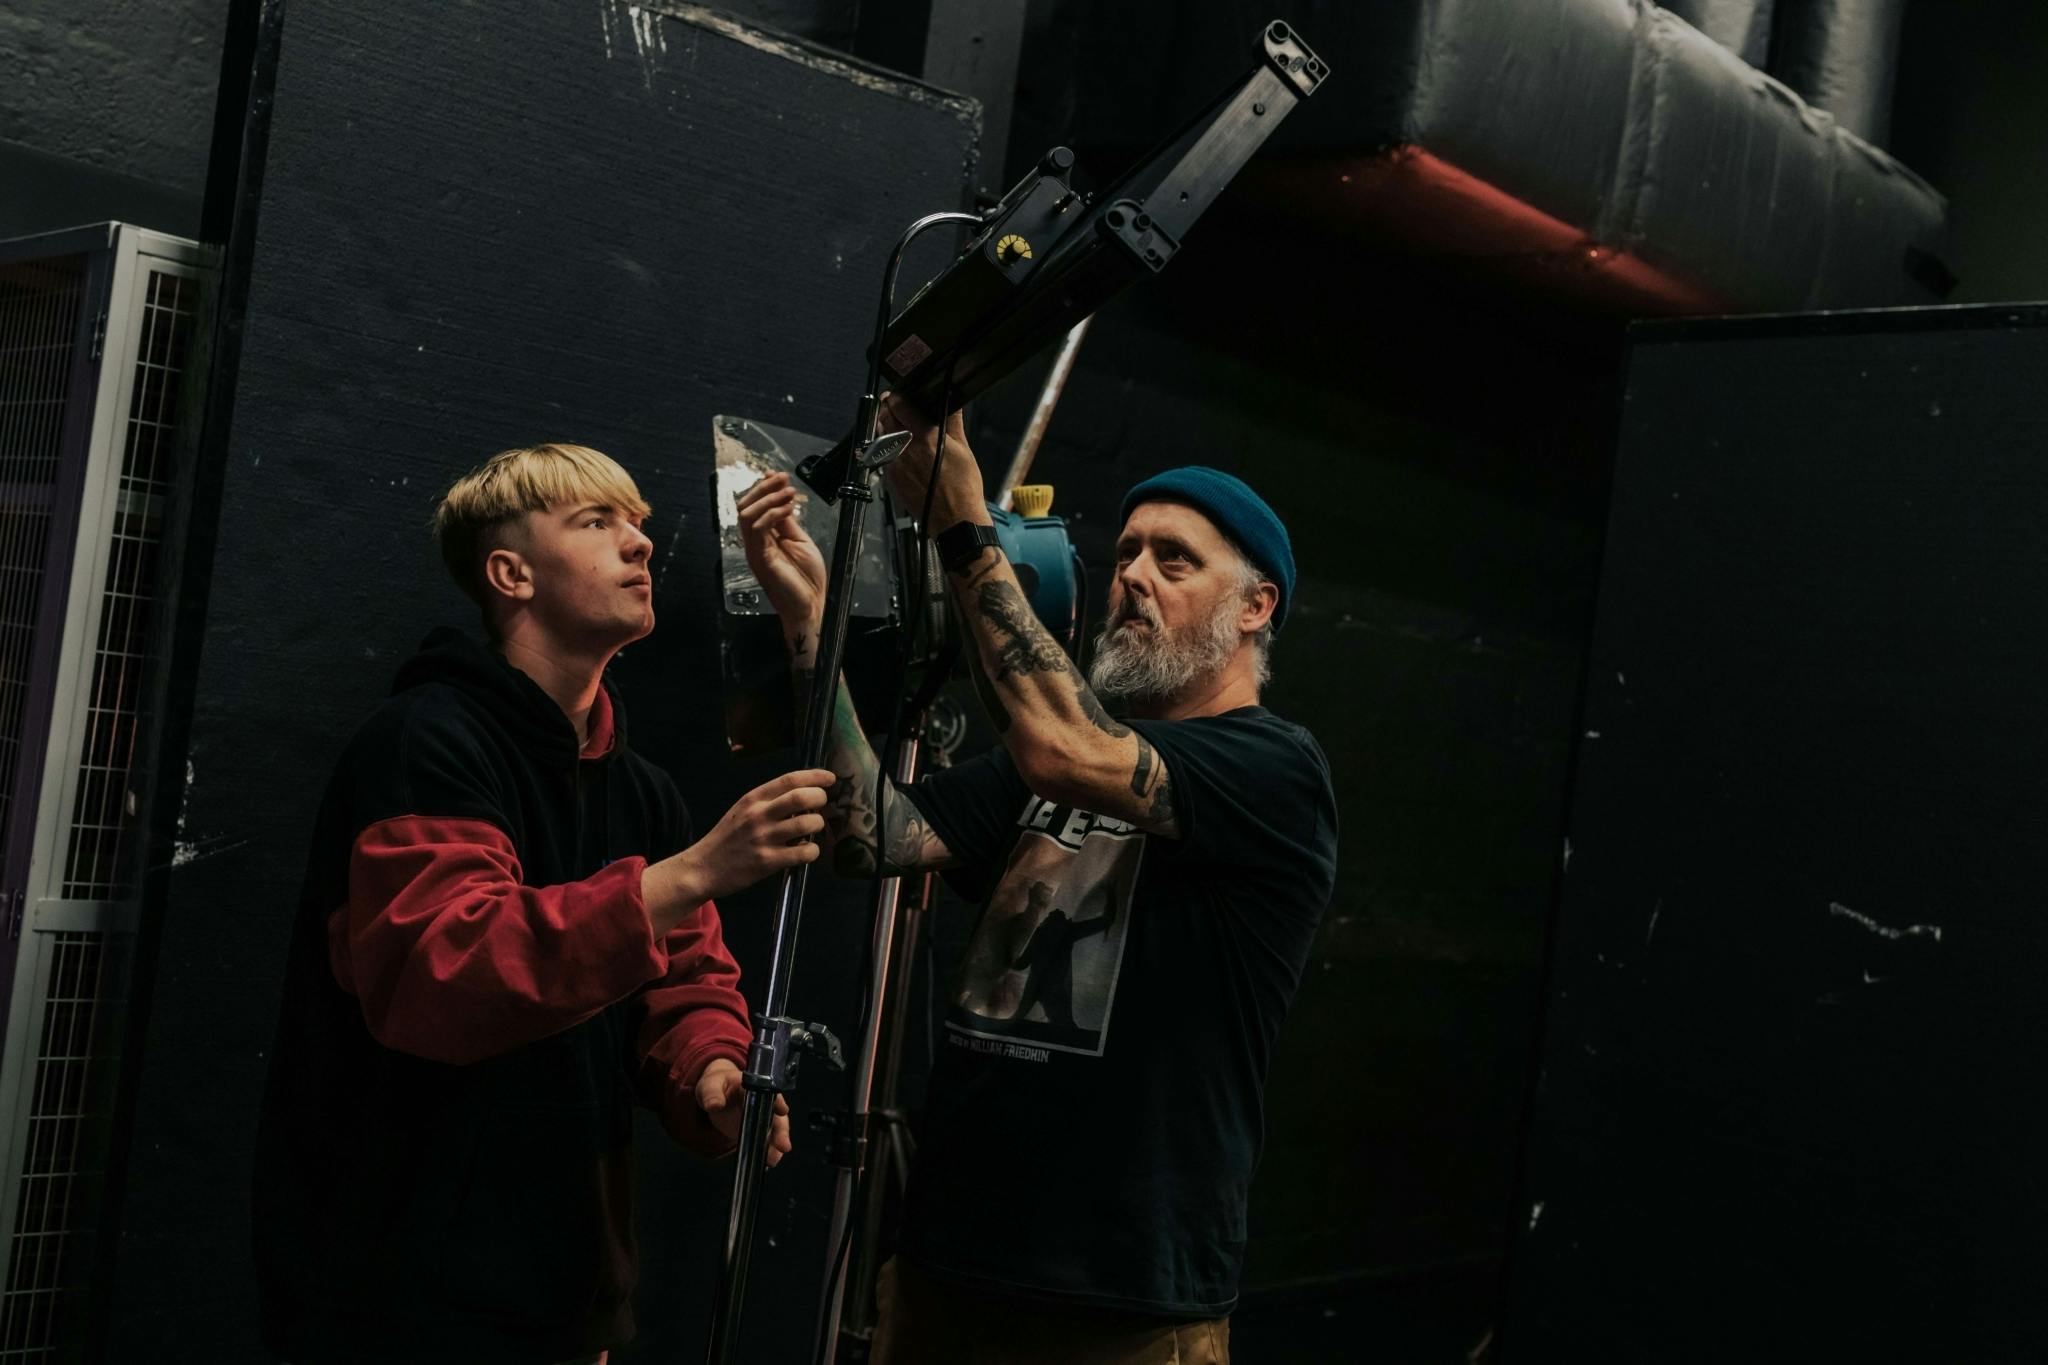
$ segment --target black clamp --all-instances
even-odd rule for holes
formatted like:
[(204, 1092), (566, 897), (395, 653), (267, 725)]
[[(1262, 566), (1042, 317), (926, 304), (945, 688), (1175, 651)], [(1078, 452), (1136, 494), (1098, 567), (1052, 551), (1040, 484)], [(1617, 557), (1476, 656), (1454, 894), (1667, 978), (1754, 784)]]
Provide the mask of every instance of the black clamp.
[(859, 1170), (863, 1164), (869, 1141), (868, 1125), (860, 1116), (846, 1110), (812, 1112), (808, 1120), (809, 1129), (820, 1136), (829, 1159), (836, 1167), (847, 1170)]
[(1142, 205), (1128, 198), (1112, 204), (1101, 219), (1101, 230), (1120, 245), (1139, 263), (1155, 273), (1162, 270), (1178, 249), (1178, 241), (1149, 216)]
[(800, 1054), (807, 1052), (817, 1056), (833, 1071), (843, 1071), (845, 1064), (842, 1043), (828, 1027), (820, 1023), (803, 1024), (792, 1018), (755, 1016), (756, 1035), (743, 1081), (745, 1088), (785, 1093), (795, 1089)]
[[(1302, 43), (1288, 24), (1276, 21), (1268, 25), (1264, 35), (1264, 50), (1268, 63), (1304, 98), (1310, 96), (1330, 72), (1328, 66)], [(1254, 111), (1261, 114), (1265, 112), (1262, 108)]]

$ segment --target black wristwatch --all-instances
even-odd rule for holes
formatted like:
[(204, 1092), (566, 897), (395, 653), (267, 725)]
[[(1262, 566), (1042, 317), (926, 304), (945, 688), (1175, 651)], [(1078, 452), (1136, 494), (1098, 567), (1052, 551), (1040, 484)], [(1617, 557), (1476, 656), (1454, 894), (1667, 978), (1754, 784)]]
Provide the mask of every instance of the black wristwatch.
[(1000, 552), (1000, 543), (996, 529), (992, 524), (961, 521), (935, 536), (934, 541), (942, 565), (947, 572), (957, 572), (977, 558), (984, 547), (996, 547)]

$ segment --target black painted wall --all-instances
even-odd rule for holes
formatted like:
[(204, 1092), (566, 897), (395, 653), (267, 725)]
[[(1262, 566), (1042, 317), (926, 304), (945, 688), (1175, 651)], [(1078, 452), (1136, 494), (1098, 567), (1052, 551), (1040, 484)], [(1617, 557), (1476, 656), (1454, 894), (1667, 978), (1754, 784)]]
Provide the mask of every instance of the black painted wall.
[(2030, 1080), (2044, 1030), (2042, 888), (2048, 877), (2040, 760), (2048, 745), (2039, 681), (2048, 664), (2048, 562), (2040, 533), (2048, 400), (2031, 376), (2048, 363), (2048, 311), (2036, 305), (1660, 327), (1634, 346), (1577, 770), (1550, 1011), (1505, 1353), (1507, 1361), (1722, 1362), (1735, 1359), (2040, 1361), (2048, 1349), (2038, 1305), (2048, 1191), (2039, 1171), (2048, 1113)]
[(188, 236), (197, 233), (228, 0), (156, 0), (153, 4), (85, 7), (58, 0), (9, 0), (0, 6), (0, 237), (31, 234), (111, 218)]
[[(908, 217), (960, 203), (973, 170), (977, 109), (952, 97), (704, 17), (637, 16), (624, 3), (487, 9), (294, 0), (287, 14), (231, 440), (222, 451), (221, 503), (175, 867), (159, 914), (151, 1009), (136, 1076), (135, 1125), (106, 1315), (109, 1360), (258, 1359), (246, 1192), (253, 1122), (314, 800), (342, 740), (430, 625), (473, 617), (442, 572), (424, 524), (447, 481), (498, 448), (543, 439), (583, 440), (613, 454), (637, 475), (654, 506), (657, 630), (618, 662), (635, 744), (674, 773), (702, 825), (770, 769), (725, 757), (715, 655), (715, 526), (708, 507), (711, 415), (731, 411), (826, 431), (849, 420), (883, 257)], [(649, 1120), (641, 1130), (642, 1340), (620, 1360), (686, 1359), (701, 1349), (731, 1170), (680, 1156)], [(816, 1156), (769, 1183), (750, 1340), (770, 1359), (796, 1358), (808, 1333), (829, 1182)], [(859, 895), (829, 884), (812, 902), (794, 1003), (810, 1017), (850, 1021)], [(768, 905), (759, 893), (724, 906), (728, 937), (743, 964), (765, 961)]]
[(1951, 205), (1951, 267), (1959, 279), (1954, 303), (2048, 299), (2048, 250), (2041, 227), (2048, 218), (2048, 184), (2038, 172), (2042, 147), (2048, 146), (2048, 94), (2039, 77), (2042, 58), (2048, 51), (2048, 9), (2022, 0), (1944, 0), (1907, 5), (1901, 39), (1891, 149), (1944, 193)]

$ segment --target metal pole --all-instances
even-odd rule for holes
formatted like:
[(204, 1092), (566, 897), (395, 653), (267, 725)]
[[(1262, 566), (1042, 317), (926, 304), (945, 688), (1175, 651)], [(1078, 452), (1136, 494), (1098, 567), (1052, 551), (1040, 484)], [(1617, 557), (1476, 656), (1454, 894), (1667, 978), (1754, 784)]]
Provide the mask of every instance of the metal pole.
[[(836, 1182), (833, 1209), (827, 1236), (827, 1282), (829, 1290), (819, 1334), (827, 1365), (833, 1359), (849, 1283), (858, 1299), (862, 1285), (841, 1272), (859, 1261), (859, 1248), (847, 1239), (857, 1192), (861, 1188), (872, 1134), (871, 1116), (878, 1062), (887, 1063), (882, 1050), (884, 1016), (889, 1006), (899, 920), (901, 877), (892, 876), (881, 879), (875, 899), (871, 954), (868, 1019), (856, 1055), (848, 1105), (847, 1159), (842, 1163)], [(920, 744), (919, 729), (914, 725), (901, 745), (894, 781), (907, 786), (915, 777)]]
[[(785, 872), (779, 889), (772, 951), (762, 1013), (754, 1018), (755, 1034), (743, 1080), (746, 1093), (725, 1251), (707, 1351), (709, 1365), (731, 1365), (735, 1356), (767, 1137), (772, 1126), (774, 1097), (789, 1087), (793, 1064), (792, 1049), (808, 1041), (809, 1033), (785, 1016), (808, 865), (801, 864)], [(827, 743), (869, 504), (877, 472), (905, 448), (907, 432), (876, 442), (873, 427), (880, 397), (881, 337), (891, 316), (896, 278), (909, 245), (922, 232), (945, 223), (979, 226), (982, 220), (974, 214), (943, 212), (920, 217), (901, 236), (885, 269), (867, 386), (858, 403), (852, 454), (839, 495), (839, 526), (828, 580), (822, 636), (800, 744), (799, 769), (820, 768)]]
[[(915, 940), (922, 928), (918, 914), (900, 915), (900, 879), (889, 878), (877, 899), (870, 987), (873, 1004), (861, 1044), (850, 1102), (851, 1158), (840, 1170), (827, 1241), (827, 1293), (819, 1326), (820, 1365), (835, 1365), (848, 1338), (867, 1338), (874, 1329), (872, 1298), (879, 1268), (875, 1256), (891, 1171), (906, 1165), (905, 1140), (895, 1109), (906, 1008), (895, 996), (909, 985)], [(1051, 420), (1093, 316), (1076, 323), (1069, 331), (1043, 385), (1031, 419), (998, 489), (999, 506), (1010, 508), (1012, 489), (1025, 478)], [(900, 760), (896, 780), (904, 784), (915, 778), (916, 729)], [(930, 874), (922, 877), (916, 910), (929, 905)], [(875, 1119), (878, 1113), (886, 1117), (878, 1134)], [(849, 1236), (848, 1225), (857, 1215), (859, 1222)]]
[[(808, 864), (800, 864), (784, 873), (778, 896), (774, 937), (762, 1014), (755, 1017), (755, 1035), (743, 1081), (746, 1092), (720, 1291), (715, 1303), (708, 1358), (712, 1365), (729, 1365), (734, 1356), (754, 1228), (760, 1179), (765, 1169), (765, 1142), (772, 1123), (774, 1099), (788, 1084), (793, 1031), (785, 1018)], [(861, 549), (874, 471), (856, 455), (841, 493), (838, 531), (830, 576), (817, 672), (808, 705), (798, 768), (817, 768), (822, 760), (854, 586), (854, 573)]]
[(874, 1297), (880, 1266), (877, 1252), (891, 1179), (899, 1191), (907, 1190), (911, 1142), (908, 1128), (897, 1104), (905, 1025), (911, 1006), (905, 995), (913, 974), (918, 940), (924, 929), (924, 912), (930, 908), (932, 873), (922, 874), (917, 891), (900, 923), (892, 972), (902, 987), (886, 1022), (870, 1113), (880, 1119), (878, 1140), (870, 1143), (859, 1198), (861, 1220), (848, 1257), (849, 1298), (841, 1318), (840, 1337), (870, 1340), (876, 1325)]
[(998, 488), (998, 505), (1007, 511), (1011, 509), (1012, 491), (1027, 475), (1073, 367), (1080, 347), (1092, 322), (1092, 314), (1074, 325), (1068, 332), (1043, 385), (1040, 396), (1003, 479)]

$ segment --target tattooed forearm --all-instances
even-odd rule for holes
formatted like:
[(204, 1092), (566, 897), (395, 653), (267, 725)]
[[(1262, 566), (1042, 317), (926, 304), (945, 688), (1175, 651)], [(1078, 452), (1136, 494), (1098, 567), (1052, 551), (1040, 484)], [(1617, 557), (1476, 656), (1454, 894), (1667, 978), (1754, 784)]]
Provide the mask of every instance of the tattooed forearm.
[(1150, 831), (1178, 838), (1178, 824), (1167, 762), (1145, 737), (1111, 716), (1076, 667), (1037, 618), (1005, 560), (998, 554), (986, 554), (952, 573), (953, 598), (981, 666), (970, 669), (979, 696), (1026, 781), (1038, 795), (1139, 823)]
[[(895, 791), (892, 784), (884, 784), (881, 821), (882, 873), (893, 876), (936, 866), (946, 859), (946, 846), (910, 802)], [(835, 823), (831, 803), (827, 807), (828, 826), (839, 833), (831, 849), (834, 872), (850, 876), (872, 876), (876, 871), (876, 819), (866, 796), (849, 800), (844, 817)], [(838, 802), (838, 788), (834, 786), (833, 803)]]
[(834, 869), (842, 874), (859, 875), (873, 872), (876, 822), (874, 803), (879, 764), (861, 729), (845, 683), (838, 681), (827, 727), (824, 762), (836, 775), (825, 809), (827, 847)]
[(982, 615), (1009, 638), (997, 646), (999, 665), (998, 678), (1072, 668), (1064, 653), (1039, 624), (1027, 601), (1014, 583), (998, 579), (984, 582), (978, 591), (977, 599)]
[[(875, 809), (879, 763), (862, 730), (843, 678), (837, 687), (828, 728), (823, 764), (836, 774), (824, 812), (827, 827), (823, 837), (833, 870), (841, 875), (862, 876), (875, 874), (879, 828), (884, 872), (893, 875), (940, 865), (949, 858), (947, 847), (907, 800), (886, 779), (879, 784), (882, 809), (879, 818)], [(808, 695), (811, 670), (800, 668), (796, 671), (799, 694)]]
[(998, 734), (1006, 733), (1011, 727), (1011, 716), (990, 682), (978, 657), (970, 657), (967, 665), (971, 683), (978, 698)]
[(1129, 728), (1116, 721), (1107, 711), (1076, 669), (1069, 663), (1067, 671), (1076, 691), (1077, 702), (1085, 716), (1096, 729), (1113, 738), (1121, 738), (1132, 733)]
[[(998, 578), (982, 580), (975, 599), (985, 620), (1008, 638), (995, 645), (997, 663), (995, 682), (1049, 671), (1062, 674), (1072, 688), (1078, 710), (1097, 730), (1118, 739), (1131, 732), (1112, 718), (1062, 649), (1044, 628), (1015, 583)], [(1007, 710), (998, 729), (1007, 730)], [(992, 697), (983, 695), (985, 707)]]
[(909, 800), (891, 788), (885, 792), (885, 806), (882, 823), (883, 830), (884, 870), (893, 876), (931, 866), (942, 860), (945, 846)]

